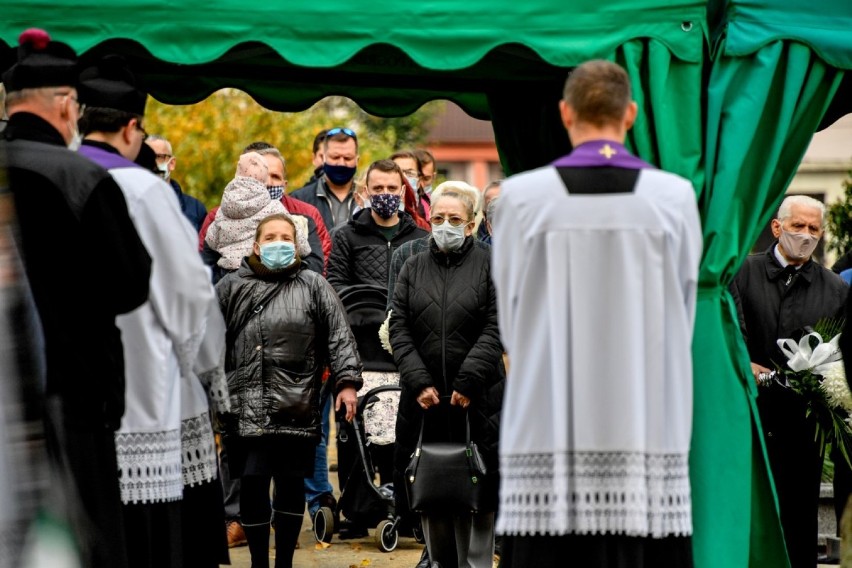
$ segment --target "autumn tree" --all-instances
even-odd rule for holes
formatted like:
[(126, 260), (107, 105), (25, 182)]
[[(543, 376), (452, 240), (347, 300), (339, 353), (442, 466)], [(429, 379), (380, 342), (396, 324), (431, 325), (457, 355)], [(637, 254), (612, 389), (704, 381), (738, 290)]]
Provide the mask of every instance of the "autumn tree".
[(152, 99), (146, 110), (146, 131), (163, 136), (171, 141), (177, 160), (175, 178), (180, 181), (186, 192), (200, 199), (209, 207), (218, 205), (223, 188), (233, 177), (237, 159), (243, 148), (251, 142), (264, 141), (278, 147), (286, 158), (290, 189), (298, 189), (308, 180), (313, 170), (311, 162), (311, 146), (316, 133), (323, 129), (338, 126), (352, 127), (358, 134), (360, 145), (360, 167), (362, 172), (370, 162), (387, 156), (399, 149), (422, 146), (432, 122), (444, 104), (439, 101), (428, 103), (409, 117), (385, 119), (369, 115), (349, 99), (342, 97), (329, 97), (318, 102), (306, 112), (286, 113), (271, 111), (260, 106), (246, 93), (232, 88), (218, 91), (200, 103), (182, 106), (169, 106)]
[(849, 177), (844, 182), (844, 192), (843, 197), (827, 207), (826, 215), (827, 227), (829, 235), (828, 249), (836, 251), (840, 255), (852, 249), (852, 172), (849, 172)]

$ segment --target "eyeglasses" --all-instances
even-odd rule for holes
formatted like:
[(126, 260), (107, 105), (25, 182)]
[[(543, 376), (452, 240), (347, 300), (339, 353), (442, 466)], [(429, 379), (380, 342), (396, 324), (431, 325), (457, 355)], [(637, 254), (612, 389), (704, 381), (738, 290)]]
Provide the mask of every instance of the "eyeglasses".
[(465, 219), (457, 216), (446, 217), (439, 215), (435, 215), (430, 218), (431, 225), (442, 225), (446, 219), (450, 225), (456, 227), (469, 222)]
[(326, 132), (326, 139), (338, 134), (342, 133), (356, 140), (357, 140), (356, 133), (352, 130), (348, 128), (341, 127), (337, 127), (331, 129)]
[(157, 160), (168, 160), (172, 158), (173, 156), (169, 154), (162, 154), (158, 153), (154, 155)]
[(420, 179), (419, 178), (421, 177), (419, 173), (415, 170), (407, 169), (408, 170), (403, 170), (403, 174), (408, 178), (412, 178), (412, 177)]
[(135, 125), (135, 128), (140, 131), (143, 135), (143, 140), (147, 139), (148, 138), (148, 134), (142, 125), (137, 121)]

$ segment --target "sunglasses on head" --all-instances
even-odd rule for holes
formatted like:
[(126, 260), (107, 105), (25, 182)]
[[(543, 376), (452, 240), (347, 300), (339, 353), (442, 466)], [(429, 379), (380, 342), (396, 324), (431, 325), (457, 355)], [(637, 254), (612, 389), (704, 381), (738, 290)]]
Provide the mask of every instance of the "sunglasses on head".
[(329, 138), (340, 133), (342, 133), (352, 138), (357, 140), (356, 133), (352, 130), (348, 128), (337, 127), (331, 129), (326, 132), (326, 138)]

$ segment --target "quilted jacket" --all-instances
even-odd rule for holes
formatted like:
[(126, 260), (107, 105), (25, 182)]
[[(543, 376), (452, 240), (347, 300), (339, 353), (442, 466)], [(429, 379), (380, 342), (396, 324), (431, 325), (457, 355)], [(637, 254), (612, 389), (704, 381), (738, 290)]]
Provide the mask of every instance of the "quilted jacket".
[[(223, 278), (216, 287), (228, 331), (228, 344), (225, 367), (231, 399), (232, 415), (224, 417), (222, 426), (225, 432), (246, 437), (274, 434), (319, 440), (321, 417), (319, 402), (324, 366), (330, 366), (331, 373), (327, 387), (337, 391), (344, 386), (360, 387), (362, 369), (355, 342), (342, 306), (334, 291), (320, 275), (299, 266), (274, 272), (266, 269), (254, 255), (246, 258), (239, 269)], [(259, 306), (263, 307), (255, 317), (249, 317)]]
[(400, 221), (397, 231), (390, 242), (386, 239), (373, 219), (370, 209), (364, 209), (345, 225), (333, 231), (333, 245), (329, 260), (327, 277), (330, 284), (339, 292), (348, 286), (359, 284), (371, 284), (385, 288), (388, 283), (388, 272), (393, 252), (402, 244), (428, 235), (427, 231), (417, 226), (412, 218), (404, 213), (399, 213)]
[[(424, 441), (464, 441), (464, 412), (443, 398), (438, 406), (424, 412), (415, 399), (425, 387), (434, 386), (441, 397), (449, 397), (454, 390), (470, 398), (469, 416), (472, 440), (478, 444), (488, 467), (496, 479), (499, 422), (505, 379), (502, 357), (503, 350), (498, 331), (495, 289), (491, 279), (489, 252), (474, 245), (474, 238), (469, 236), (459, 250), (448, 254), (440, 252), (432, 241), (428, 251), (410, 257), (403, 267), (395, 287), (390, 329), (390, 337), (395, 361), (400, 371), (402, 389), (396, 428), (395, 469), (399, 472), (404, 470), (415, 448), (422, 420), (426, 413)], [(496, 485), (493, 498), (496, 504)]]

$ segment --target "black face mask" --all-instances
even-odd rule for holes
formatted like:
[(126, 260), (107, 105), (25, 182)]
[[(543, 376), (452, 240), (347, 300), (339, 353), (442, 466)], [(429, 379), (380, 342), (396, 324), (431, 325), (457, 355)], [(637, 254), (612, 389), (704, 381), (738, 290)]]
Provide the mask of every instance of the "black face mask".
[(357, 167), (353, 167), (338, 165), (332, 165), (324, 163), (322, 167), (324, 173), (333, 184), (338, 185), (344, 185), (352, 180), (356, 172)]

